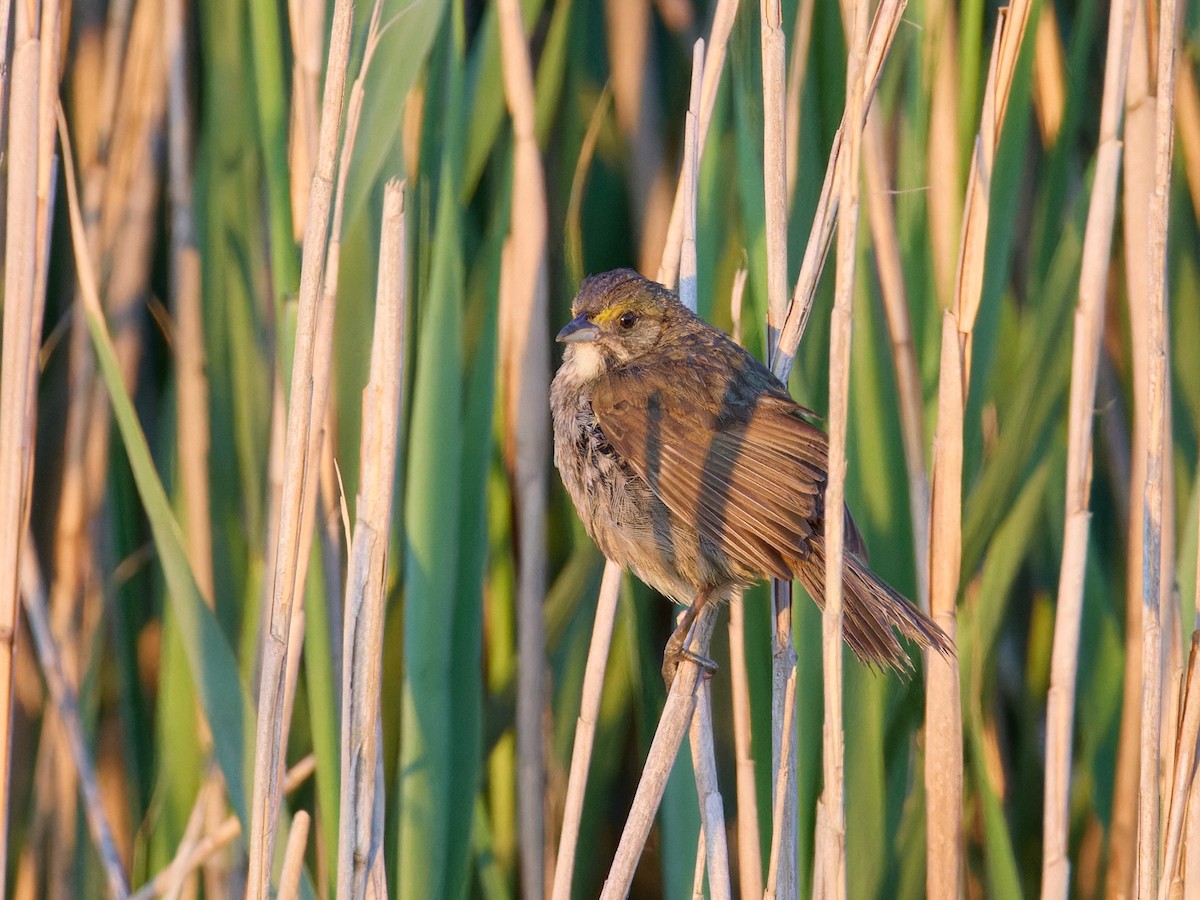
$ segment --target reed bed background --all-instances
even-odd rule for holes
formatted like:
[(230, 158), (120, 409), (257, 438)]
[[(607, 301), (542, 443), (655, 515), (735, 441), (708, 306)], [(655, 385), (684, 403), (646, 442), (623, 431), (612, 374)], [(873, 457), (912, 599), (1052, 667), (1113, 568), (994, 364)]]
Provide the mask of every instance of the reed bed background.
[[(0, 743), (4, 828), (0, 896), (587, 897), (610, 894), (868, 897), (1167, 896), (1200, 891), (1200, 794), (1191, 791), (1200, 715), (1196, 593), (1200, 511), (1200, 9), (1181, 0), (982, 3), (645, 0), (110, 1), (10, 0), (1, 4), (4, 282), (0, 390)], [(956, 635), (956, 659), (918, 659), (911, 681), (869, 671), (839, 649), (840, 613), (764, 584), (699, 629), (721, 670), (707, 683), (686, 663), (668, 698), (658, 671), (673, 610), (604, 561), (584, 533), (551, 467), (546, 390), (559, 354), (551, 342), (582, 276), (623, 264), (660, 277), (771, 364), (834, 435), (833, 496), (845, 493), (879, 572)]]

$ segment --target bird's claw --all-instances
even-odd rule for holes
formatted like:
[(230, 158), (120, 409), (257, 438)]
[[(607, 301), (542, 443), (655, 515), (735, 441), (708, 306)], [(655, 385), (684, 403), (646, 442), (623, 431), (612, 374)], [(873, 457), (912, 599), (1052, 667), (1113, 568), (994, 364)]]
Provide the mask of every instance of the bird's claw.
[(686, 659), (700, 667), (702, 676), (706, 679), (711, 679), (718, 669), (718, 665), (712, 660), (683, 646), (672, 639), (668, 644), (663, 657), (662, 674), (668, 692), (673, 682), (680, 663)]

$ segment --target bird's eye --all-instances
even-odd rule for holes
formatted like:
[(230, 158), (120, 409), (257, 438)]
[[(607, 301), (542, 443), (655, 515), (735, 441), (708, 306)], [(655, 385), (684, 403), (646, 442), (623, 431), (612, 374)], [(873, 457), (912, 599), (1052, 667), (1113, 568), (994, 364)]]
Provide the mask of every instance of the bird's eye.
[(636, 315), (632, 312), (626, 312), (619, 317), (618, 322), (621, 328), (627, 330), (633, 327), (636, 321)]

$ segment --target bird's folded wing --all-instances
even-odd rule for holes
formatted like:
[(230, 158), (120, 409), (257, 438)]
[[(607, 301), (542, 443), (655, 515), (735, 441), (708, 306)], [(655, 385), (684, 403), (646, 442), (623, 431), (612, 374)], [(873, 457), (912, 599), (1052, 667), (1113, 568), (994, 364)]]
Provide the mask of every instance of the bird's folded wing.
[[(672, 514), (695, 524), (702, 537), (755, 573), (788, 579), (810, 554), (809, 540), (821, 537), (827, 444), (825, 434), (802, 418), (802, 409), (783, 397), (767, 394), (726, 401), (722, 396), (696, 396), (690, 389), (666, 391), (633, 373), (613, 372), (598, 380), (591, 402), (601, 428), (613, 448), (643, 478)], [(862, 541), (847, 515), (846, 549), (862, 554)], [(684, 379), (693, 389), (694, 379)]]

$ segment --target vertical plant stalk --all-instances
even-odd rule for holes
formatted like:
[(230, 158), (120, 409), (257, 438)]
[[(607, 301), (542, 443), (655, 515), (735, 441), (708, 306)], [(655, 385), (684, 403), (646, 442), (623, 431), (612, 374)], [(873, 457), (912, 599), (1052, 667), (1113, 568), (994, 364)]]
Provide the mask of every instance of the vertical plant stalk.
[(320, 302), (340, 127), (353, 12), (351, 0), (336, 0), (335, 4), (323, 101), (317, 165), (311, 184), (302, 260), (298, 318), (284, 457), (285, 469), (269, 609), (266, 613), (256, 735), (247, 892), (249, 900), (265, 900), (269, 895), (270, 871), (280, 799), (280, 780), (282, 773), (284, 690), (293, 609), (303, 587), (297, 576), (299, 558), (304, 554), (301, 525), (306, 509), (316, 501), (308, 489), (308, 468), (315, 471), (325, 397), (314, 390), (314, 359), (319, 352), (318, 339), (331, 340), (332, 335), (318, 332), (318, 318), (332, 319)]
[(1042, 897), (1066, 899), (1069, 886), (1069, 799), (1074, 707), (1090, 512), (1088, 506), (1092, 468), (1093, 416), (1121, 157), (1121, 135), (1134, 3), (1129, 0), (1111, 5), (1096, 169), (1083, 247), (1073, 347), (1069, 419), (1065, 525), (1047, 708), (1046, 771), (1043, 822)]
[(929, 559), (930, 491), (925, 459), (924, 444), (922, 384), (914, 346), (893, 205), (890, 196), (890, 180), (884, 145), (883, 123), (878, 109), (874, 108), (868, 113), (863, 148), (863, 165), (866, 179), (868, 216), (895, 369), (901, 431), (907, 473), (917, 579), (917, 604), (925, 613), (929, 612)]
[(46, 590), (32, 544), (32, 535), (27, 535), (28, 547), (22, 554), (20, 576), (22, 597), (36, 652), (78, 776), (88, 828), (105, 876), (109, 897), (124, 898), (129, 894), (128, 884), (96, 780), (95, 766), (88, 749), (84, 728), (80, 718), (77, 694), (64, 672), (59, 649), (51, 632), (46, 600)]
[[(0, 357), (0, 608), (0, 861), (7, 860), (14, 655), (19, 593), (19, 566), (28, 515), (34, 442), (30, 405), (35, 396), (32, 386), (37, 370), (37, 345), (40, 335), (40, 317), (36, 311), (37, 182), (36, 178), (9, 178), (7, 188), (4, 303)], [(38, 171), (39, 42), (24, 3), (17, 3), (7, 157), (9, 173)], [(6, 866), (0, 865), (0, 896), (5, 895)]]
[[(834, 137), (817, 206), (797, 281), (782, 329), (778, 351), (770, 367), (776, 376), (786, 384), (799, 342), (806, 327), (818, 283), (831, 242), (838, 215), (839, 198), (837, 192), (842, 167), (847, 164), (843, 152), (844, 133), (848, 122), (848, 113), (844, 112), (840, 126)], [(870, 108), (882, 69), (907, 4), (907, 0), (883, 0), (877, 9), (869, 33), (862, 84), (862, 113), (864, 118)], [(854, 126), (861, 129), (861, 119)]]
[[(787, 804), (786, 797), (796, 791), (789, 782), (794, 780), (794, 766), (781, 766), (776, 773), (772, 809), (772, 835), (768, 867), (767, 884), (763, 895), (766, 900), (775, 900), (780, 895), (779, 882), (780, 871), (784, 871), (780, 857), (783, 851), (785, 827), (783, 821)], [(788, 759), (795, 753), (792, 745), (795, 734), (795, 689), (796, 671), (793, 665), (790, 675), (791, 684), (787, 685), (783, 693), (786, 702), (782, 719), (781, 737), (782, 743), (777, 755)], [(784, 897), (797, 896), (794, 891)]]
[[(737, 14), (738, 0), (718, 0), (714, 13), (710, 35), (707, 42), (703, 67), (704, 76), (700, 89), (697, 141), (696, 170), (702, 163), (704, 150), (725, 58), (728, 41)], [(675, 195), (660, 267), (656, 280), (668, 287), (679, 282), (680, 253), (684, 238), (684, 224), (686, 213), (685, 176), (681, 175)]]
[(698, 39), (693, 46), (691, 83), (688, 108), (685, 118), (684, 156), (680, 186), (686, 185), (690, 188), (681, 192), (684, 197), (683, 240), (680, 250), (679, 278), (678, 291), (681, 302), (694, 313), (698, 307), (697, 259), (696, 240), (698, 196), (699, 144), (699, 119), (704, 62), (704, 39)]
[(942, 305), (948, 305), (953, 296), (957, 242), (961, 228), (960, 192), (962, 183), (960, 157), (959, 100), (960, 78), (959, 62), (958, 5), (944, 0), (931, 0), (925, 11), (926, 30), (924, 67), (930, 88), (929, 111), (929, 131), (927, 144), (928, 210), (930, 253), (933, 265), (935, 294)]
[[(765, 228), (768, 300), (767, 333), (767, 365), (774, 362), (787, 307), (787, 222), (788, 204), (785, 77), (786, 55), (780, 0), (760, 0), (760, 35), (763, 83)], [(771, 579), (770, 584), (773, 611), (772, 626), (772, 776), (777, 780), (780, 767), (795, 768), (794, 753), (785, 758), (780, 757), (787, 685), (794, 685), (795, 657), (792, 634), (792, 593), (790, 583)], [(777, 878), (785, 895), (795, 892), (796, 833), (797, 803), (794, 779), (787, 779), (793, 789), (784, 797), (785, 809), (781, 821), (784, 832), (780, 837), (784, 850), (779, 856), (783, 867)]]
[(975, 144), (968, 176), (953, 307), (959, 331), (963, 338), (963, 371), (968, 384), (971, 368), (971, 352), (974, 325), (982, 297), (987, 230), (990, 217), (990, 188), (995, 155), (998, 148), (1017, 62), (1029, 19), (1031, 0), (1017, 0), (1011, 6), (1001, 10), (998, 18), (983, 100), (979, 131)]
[(303, 871), (304, 856), (311, 819), (308, 812), (299, 810), (292, 821), (287, 838), (284, 857), (282, 865), (277, 896), (281, 900), (291, 900), (300, 896), (300, 884)]
[(1173, 148), (1177, 7), (1175, 0), (1164, 0), (1159, 7), (1155, 120), (1155, 181), (1150, 199), (1147, 255), (1149, 261), (1148, 302), (1149, 421), (1145, 491), (1142, 513), (1143, 548), (1142, 573), (1142, 713), (1138, 810), (1137, 869), (1138, 897), (1149, 897), (1157, 887), (1160, 844), (1160, 723), (1163, 673), (1162, 632), (1163, 607), (1172, 595), (1161, 593), (1164, 504), (1164, 469), (1167, 374), (1166, 262), (1170, 182)]
[[(1129, 896), (1133, 890), (1136, 860), (1138, 787), (1142, 705), (1141, 691), (1143, 530), (1140, 512), (1144, 504), (1146, 450), (1149, 428), (1148, 399), (1147, 320), (1148, 262), (1145, 246), (1149, 200), (1153, 181), (1154, 104), (1150, 84), (1150, 39), (1147, 28), (1145, 3), (1135, 5), (1126, 93), (1122, 219), (1124, 241), (1125, 281), (1128, 309), (1133, 404), (1126, 551), (1124, 667), (1121, 720), (1117, 751), (1107, 871), (1104, 879), (1111, 896)], [(1162, 566), (1170, 566), (1168, 547), (1163, 547)]]
[[(601, 894), (601, 900), (620, 900), (628, 896), (634, 873), (664, 793), (666, 782), (696, 706), (700, 667), (693, 658), (685, 656), (680, 663), (668, 694), (609, 873)], [(707, 604), (697, 616), (688, 649), (702, 658), (706, 655), (719, 608), (714, 604)]]
[(732, 895), (724, 807), (718, 783), (713, 732), (711, 693), (708, 679), (702, 677), (698, 682), (696, 702), (689, 729), (689, 736), (701, 815), (701, 839), (712, 900), (729, 900)]
[(546, 244), (548, 229), (548, 211), (544, 175), (535, 132), (536, 105), (532, 67), (518, 0), (502, 0), (498, 7), (504, 92), (512, 121), (514, 140), (512, 205), (510, 229), (502, 257), (499, 323), (500, 374), (505, 432), (504, 452), (515, 510), (518, 671), (517, 688), (518, 823), (523, 888), (530, 896), (541, 897), (545, 894), (545, 841), (544, 832), (545, 766), (543, 756), (542, 716), (544, 705), (545, 629), (542, 607), (546, 591), (547, 563), (545, 544), (547, 490), (545, 474), (550, 438), (544, 402), (549, 390), (549, 337), (547, 330)]
[(847, 118), (853, 125), (845, 135), (846, 165), (841, 169), (838, 189), (840, 210), (837, 246), (837, 263), (830, 340), (828, 479), (825, 494), (825, 509), (833, 512), (825, 516), (825, 603), (822, 612), (822, 651), (824, 681), (823, 786), (821, 798), (823, 833), (815, 837), (820, 853), (813, 866), (823, 874), (818, 879), (824, 886), (824, 896), (840, 900), (847, 896), (843, 699), (843, 644), (845, 517), (839, 513), (845, 508), (846, 453), (853, 301), (856, 271), (862, 134), (865, 117), (863, 87), (868, 21), (868, 3), (864, 0), (845, 5), (848, 54), (846, 77)]
[(325, 3), (321, 0), (288, 0), (288, 21), (293, 55), (289, 148), (289, 166), (293, 237), (296, 242), (301, 242), (306, 229), (308, 192), (318, 149), (319, 113), (318, 109), (325, 17)]
[(382, 849), (373, 839), (377, 761), (381, 758), (378, 738), (388, 546), (394, 503), (396, 459), (401, 416), (407, 274), (404, 187), (392, 180), (385, 186), (375, 320), (368, 382), (363, 391), (362, 436), (360, 448), (360, 486), (356, 506), (356, 522), (351, 545), (344, 606), (340, 784), (337, 895), (340, 900), (366, 895), (369, 870)]
[[(956, 631), (956, 605), (961, 563), (963, 419), (970, 374), (974, 322), (981, 302), (992, 172), (1019, 54), (1029, 16), (1030, 2), (1019, 0), (999, 14), (984, 94), (980, 124), (968, 176), (952, 314), (943, 320), (938, 416), (932, 484), (930, 606), (932, 618), (953, 641)], [(927, 653), (925, 782), (927, 795), (927, 894), (932, 898), (957, 898), (961, 890), (963, 868), (963, 750), (959, 660)]]
[[(962, 726), (959, 696), (959, 671), (956, 658), (926, 652), (926, 723), (925, 782), (927, 798), (927, 897), (943, 900), (960, 896), (962, 813)], [(961, 566), (961, 546), (964, 377), (959, 328), (952, 312), (943, 313), (937, 423), (934, 444), (932, 487), (930, 602), (933, 619), (953, 641), (956, 626), (955, 607)]]

